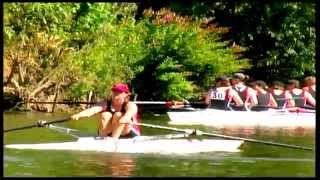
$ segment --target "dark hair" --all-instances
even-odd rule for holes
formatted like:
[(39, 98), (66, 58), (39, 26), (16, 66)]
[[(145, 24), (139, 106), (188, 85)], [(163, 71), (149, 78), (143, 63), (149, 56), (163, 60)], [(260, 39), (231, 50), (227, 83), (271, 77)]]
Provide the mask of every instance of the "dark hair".
[(229, 81), (229, 78), (227, 76), (223, 75), (219, 76), (215, 79), (215, 82), (222, 81)]
[(227, 76), (223, 75), (220, 75), (222, 76), (218, 76), (215, 80), (215, 83), (220, 82), (221, 82), (221, 85), (224, 86), (229, 86), (230, 85), (229, 78)]
[(297, 88), (301, 87), (300, 86), (300, 84), (298, 80), (292, 79), (290, 80), (289, 80), (287, 84), (289, 85), (293, 85)]
[(253, 84), (262, 88), (266, 90), (267, 88), (267, 84), (262, 80), (257, 80), (256, 82), (255, 80)]
[(235, 73), (234, 75), (233, 73), (232, 79), (237, 79), (243, 82), (249, 79), (250, 77), (249, 76), (242, 73)]
[(280, 81), (273, 81), (271, 85), (274, 89), (277, 89), (284, 88), (284, 83), (283, 83)]

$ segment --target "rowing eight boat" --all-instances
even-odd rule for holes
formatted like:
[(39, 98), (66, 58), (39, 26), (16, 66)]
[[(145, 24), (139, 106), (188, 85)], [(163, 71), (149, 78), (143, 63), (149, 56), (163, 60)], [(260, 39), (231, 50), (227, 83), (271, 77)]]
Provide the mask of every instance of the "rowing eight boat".
[(315, 129), (315, 113), (302, 113), (282, 112), (277, 110), (259, 111), (229, 111), (213, 109), (191, 109), (188, 111), (171, 111), (167, 112), (170, 120), (168, 124), (177, 125), (203, 125), (215, 127), (219, 128), (230, 127), (255, 127), (278, 128), (298, 128), (298, 127)]

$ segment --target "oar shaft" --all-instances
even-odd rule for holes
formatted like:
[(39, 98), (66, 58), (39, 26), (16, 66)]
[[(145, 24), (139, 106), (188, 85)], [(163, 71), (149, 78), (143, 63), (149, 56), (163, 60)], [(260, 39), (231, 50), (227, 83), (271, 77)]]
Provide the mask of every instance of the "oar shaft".
[(4, 132), (10, 132), (12, 131), (25, 129), (29, 128), (38, 127), (43, 127), (43, 126), (55, 123), (59, 123), (64, 122), (70, 120), (70, 117), (65, 118), (61, 119), (48, 122), (41, 120), (37, 121), (35, 124), (21, 127), (9, 129), (4, 130)]
[(219, 134), (202, 132), (202, 131), (194, 129), (179, 129), (179, 128), (163, 126), (150, 124), (142, 123), (134, 123), (134, 124), (147, 127), (154, 128), (162, 129), (166, 130), (170, 130), (179, 132), (183, 132), (187, 134), (201, 135), (213, 137), (217, 137), (226, 139), (237, 140), (246, 141), (244, 142), (258, 143), (270, 145), (279, 146), (283, 147), (299, 149), (313, 151), (314, 149), (307, 147), (300, 146), (288, 144), (279, 143), (267, 141), (239, 137), (225, 135)]
[(70, 101), (66, 101), (58, 102), (60, 101), (55, 102), (51, 102), (47, 101), (49, 102), (44, 101), (40, 101), (36, 102), (37, 101), (33, 102), (32, 101), (30, 102), (25, 102), (23, 103), (38, 104), (70, 104), (68, 105), (73, 104), (96, 104), (96, 102), (80, 102)]
[(51, 124), (64, 122), (70, 120), (70, 117), (68, 117), (58, 120), (56, 120), (44, 123), (46, 124), (44, 125), (47, 125)]
[(166, 130), (170, 130), (178, 132), (189, 133), (191, 133), (195, 130), (189, 129), (182, 129), (171, 127), (157, 125), (142, 123), (134, 123), (134, 124), (147, 127), (162, 129)]
[[(37, 102), (27, 102), (25, 103), (38, 104), (95, 104), (98, 102), (74, 102), (70, 101), (54, 102), (39, 101)], [(137, 104), (155, 104), (164, 105), (168, 103), (169, 102), (161, 101), (131, 101)]]
[[(29, 102), (24, 102), (22, 103), (39, 104), (95, 104), (98, 102), (88, 102), (78, 101), (80, 102), (72, 101), (59, 101), (55, 102), (45, 101), (31, 101)], [(174, 102), (175, 101), (131, 101), (134, 102), (136, 104), (147, 104), (158, 105), (162, 105), (173, 104)], [(202, 102), (192, 102), (188, 103), (182, 102), (176, 102), (178, 104), (205, 104)]]
[(35, 124), (33, 125), (32, 125), (21, 127), (9, 129), (4, 130), (4, 132), (8, 132), (18, 130), (26, 129), (31, 128), (39, 126)]
[(254, 139), (245, 138), (239, 137), (230, 136), (218, 134), (212, 133), (199, 132), (200, 135), (211, 136), (223, 138), (227, 139), (240, 140), (253, 143), (259, 143), (269, 145), (279, 146), (284, 147), (288, 147), (298, 149), (310, 150), (313, 151), (313, 149), (308, 147), (299, 146), (295, 145), (287, 144), (273, 142), (260, 140)]

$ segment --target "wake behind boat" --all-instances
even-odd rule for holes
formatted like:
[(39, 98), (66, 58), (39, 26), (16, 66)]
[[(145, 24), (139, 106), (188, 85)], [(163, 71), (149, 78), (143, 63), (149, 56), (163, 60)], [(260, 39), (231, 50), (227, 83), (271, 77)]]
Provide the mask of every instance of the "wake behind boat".
[(170, 120), (168, 124), (177, 125), (203, 125), (215, 127), (219, 128), (230, 127), (254, 127), (277, 128), (285, 128), (292, 129), (301, 127), (306, 128), (314, 129), (316, 120), (315, 113), (310, 113), (288, 112), (278, 110), (256, 111), (230, 111), (214, 109), (206, 108), (208, 109), (190, 109), (187, 111), (182, 111), (176, 110), (167, 112)]
[(102, 139), (98, 139), (94, 137), (80, 137), (77, 141), (71, 142), (52, 143), (34, 144), (17, 144), (5, 145), (5, 148), (18, 149), (25, 149), (48, 150), (62, 150), (85, 151), (110, 152), (125, 153), (148, 153), (171, 154), (185, 154), (207, 152), (219, 151), (224, 152), (238, 152), (239, 148), (243, 141), (237, 140), (204, 139), (200, 140), (201, 139), (152, 139), (151, 136), (137, 136), (139, 137), (124, 139), (119, 139), (117, 146), (114, 142), (113, 139), (109, 137)]

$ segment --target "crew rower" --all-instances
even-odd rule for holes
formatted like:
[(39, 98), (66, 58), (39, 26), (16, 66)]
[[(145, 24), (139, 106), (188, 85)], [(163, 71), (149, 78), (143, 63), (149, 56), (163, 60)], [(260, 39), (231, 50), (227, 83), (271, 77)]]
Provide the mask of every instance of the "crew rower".
[(307, 91), (308, 92), (312, 95), (313, 98), (315, 98), (316, 90), (316, 78), (313, 76), (308, 76), (306, 77), (305, 77), (304, 81), (304, 85), (303, 90)]
[(233, 106), (237, 107), (241, 107), (243, 106), (243, 102), (237, 92), (231, 88), (229, 80), (226, 76), (220, 76), (216, 78), (215, 83), (215, 87), (214, 87), (209, 90), (205, 99), (205, 104), (209, 106), (207, 107), (218, 109), (229, 109), (231, 104), (229, 103), (234, 102)]
[(277, 103), (274, 98), (272, 94), (267, 91), (268, 88), (265, 82), (261, 80), (258, 80), (253, 82), (253, 89), (256, 90), (257, 100), (258, 100), (258, 104), (250, 109), (253, 110), (259, 111), (262, 110), (266, 110), (270, 108), (276, 108), (278, 107)]
[(305, 108), (310, 109), (314, 109), (316, 104), (316, 102), (315, 100), (310, 93), (306, 91), (299, 88), (299, 81), (292, 79), (294, 80), (289, 80), (287, 85), (287, 89), (291, 94), (295, 102), (295, 107)]
[(293, 99), (291, 94), (287, 91), (285, 90), (284, 85), (282, 82), (278, 81), (274, 81), (271, 86), (269, 90), (269, 91), (273, 96), (274, 97), (279, 108), (283, 109), (284, 108), (290, 108), (295, 106), (295, 103)]
[(246, 86), (244, 83), (245, 80), (248, 79), (248, 76), (247, 76), (242, 73), (236, 73), (232, 76), (231, 80), (231, 83), (232, 87), (238, 94), (244, 103), (245, 110), (249, 110), (247, 108), (251, 109), (251, 107), (256, 106), (258, 102), (255, 91), (250, 87)]

